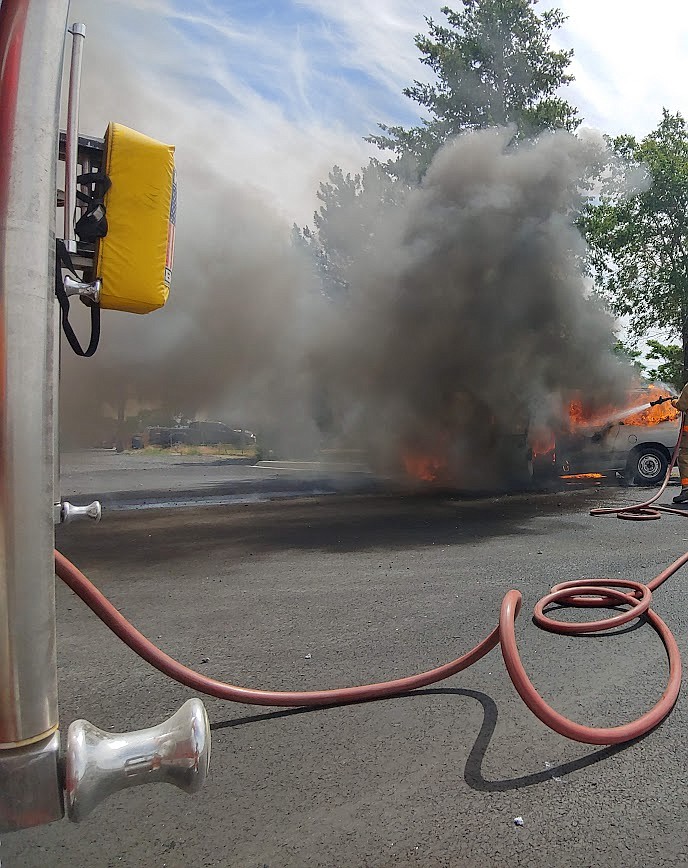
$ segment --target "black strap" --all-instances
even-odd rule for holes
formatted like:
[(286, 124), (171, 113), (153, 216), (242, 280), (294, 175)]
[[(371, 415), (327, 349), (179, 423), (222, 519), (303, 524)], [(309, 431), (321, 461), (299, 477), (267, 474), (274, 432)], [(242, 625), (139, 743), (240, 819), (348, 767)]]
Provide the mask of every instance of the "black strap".
[(106, 236), (108, 231), (108, 223), (104, 204), (97, 203), (96, 205), (91, 204), (86, 212), (80, 217), (75, 226), (75, 233), (82, 242), (93, 243)]
[(62, 275), (62, 267), (67, 268), (76, 278), (76, 273), (71, 257), (62, 240), (57, 239), (56, 244), (55, 291), (61, 310), (61, 322), (64, 333), (75, 354), (82, 357), (91, 357), (95, 352), (98, 346), (100, 335), (100, 306), (91, 300), (87, 302), (91, 309), (91, 335), (88, 347), (84, 350), (69, 321), (70, 302), (65, 290)]
[(76, 223), (75, 232), (78, 238), (82, 241), (92, 243), (107, 235), (108, 225), (104, 200), (105, 195), (112, 185), (108, 176), (102, 171), (84, 173), (76, 177), (76, 184), (89, 187), (93, 191), (90, 196), (77, 188), (76, 193), (76, 198), (87, 205), (87, 209)]
[(111, 181), (108, 175), (102, 171), (96, 171), (94, 172), (88, 172), (78, 175), (76, 179), (77, 184), (101, 184), (103, 187), (103, 193), (109, 189), (111, 185)]
[(83, 201), (98, 203), (102, 203), (107, 192), (111, 186), (111, 180), (105, 172), (99, 171), (95, 172), (90, 172), (78, 175), (76, 179), (77, 185), (94, 187), (93, 195), (89, 197), (80, 190), (76, 192), (77, 197)]

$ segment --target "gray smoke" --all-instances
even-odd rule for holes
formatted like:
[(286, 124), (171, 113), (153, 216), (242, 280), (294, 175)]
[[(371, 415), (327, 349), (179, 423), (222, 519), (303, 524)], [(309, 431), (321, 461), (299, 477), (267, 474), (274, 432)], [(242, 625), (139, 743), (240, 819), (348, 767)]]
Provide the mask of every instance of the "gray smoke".
[[(408, 192), (396, 207), (381, 208), (376, 200), (367, 219), (360, 203), (339, 215), (338, 230), (350, 251), (368, 219), (367, 243), (349, 269), (346, 297), (333, 302), (323, 297), (305, 253), (289, 243), (289, 224), (260, 191), (234, 181), (226, 143), (229, 132), (219, 113), (203, 112), (157, 87), (109, 37), (107, 16), (89, 32), (99, 50), (85, 53), (83, 131), (99, 133), (111, 117), (176, 145), (180, 182), (176, 255), (171, 298), (164, 310), (143, 317), (104, 311), (101, 348), (93, 360), (79, 360), (64, 350), (62, 401), (64, 428), (85, 427), (100, 415), (103, 401), (113, 406), (126, 398), (272, 431), (275, 444), (289, 454), (325, 443), (366, 449), (378, 467), (397, 469), (405, 452), (440, 454), (446, 474), (459, 483), (502, 473), (501, 448), (530, 425), (560, 419), (569, 394), (574, 390), (603, 405), (628, 385), (610, 353), (611, 322), (587, 296), (581, 264), (585, 246), (573, 222), (580, 204), (580, 185), (603, 158), (601, 142), (560, 133), (543, 136), (536, 144), (512, 146), (510, 130), (491, 130), (462, 136), (439, 151), (420, 188)], [(162, 30), (155, 41), (157, 53), (165, 54), (166, 36)]]
[(404, 451), (439, 455), (446, 460), (448, 475), (457, 480), (480, 478), (498, 466), (504, 441), (534, 425), (561, 421), (570, 393), (579, 392), (592, 404), (616, 400), (629, 383), (610, 351), (612, 322), (588, 296), (581, 265), (586, 248), (574, 222), (581, 204), (580, 190), (592, 168), (599, 165), (604, 155), (601, 141), (558, 132), (541, 137), (536, 143), (511, 147), (511, 130), (494, 129), (465, 135), (447, 144), (436, 156), (420, 188), (410, 192), (403, 207), (390, 210), (375, 228), (375, 247), (353, 266), (347, 310), (336, 312), (326, 345), (318, 351), (319, 364), (327, 373), (331, 399), (341, 424), (393, 465)]
[[(174, 271), (170, 298), (165, 308), (143, 317), (104, 310), (100, 349), (92, 359), (78, 359), (65, 344), (63, 352), (61, 410), (63, 435), (67, 445), (81, 433), (92, 439), (99, 427), (105, 401), (111, 416), (126, 398), (129, 407), (162, 405), (171, 412), (225, 420), (234, 425), (278, 431), (281, 448), (312, 448), (317, 434), (310, 420), (308, 369), (302, 360), (320, 296), (309, 261), (291, 246), (290, 225), (259, 186), (236, 180), (236, 174), (246, 173), (236, 154), (242, 126), (230, 122), (214, 104), (194, 102), (171, 73), (182, 47), (179, 36), (161, 17), (123, 5), (99, 4), (98, 15), (88, 3), (72, 3), (72, 20), (86, 20), (87, 30), (82, 89), (81, 131), (101, 136), (109, 120), (116, 120), (176, 146), (179, 192)], [(79, 304), (73, 304), (74, 318), (86, 342), (88, 316)], [(289, 171), (286, 163), (282, 171), (288, 187)]]
[(292, 251), (287, 233), (269, 210), (212, 174), (197, 170), (183, 174), (184, 185), (198, 185), (192, 190), (180, 188), (177, 232), (178, 242), (171, 297), (164, 309), (143, 317), (104, 310), (102, 317), (101, 347), (92, 359), (77, 359), (67, 347), (63, 354), (63, 406), (81, 420), (90, 410), (98, 413), (103, 399), (114, 407), (124, 398), (153, 406), (157, 404), (192, 417), (198, 413), (248, 426), (278, 426), (284, 431), (295, 428), (295, 440), (310, 434), (304, 420), (310, 412), (300, 404), (309, 391), (301, 355), (306, 343), (303, 328), (309, 313), (309, 299), (318, 300), (309, 266)]

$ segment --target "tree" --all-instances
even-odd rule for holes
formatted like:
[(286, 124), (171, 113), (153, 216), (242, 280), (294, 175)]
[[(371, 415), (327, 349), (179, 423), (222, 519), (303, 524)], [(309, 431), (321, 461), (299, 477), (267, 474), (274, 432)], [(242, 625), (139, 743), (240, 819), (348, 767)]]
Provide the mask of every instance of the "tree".
[(315, 263), (326, 295), (331, 298), (339, 298), (348, 287), (348, 272), (357, 258), (371, 249), (374, 243), (376, 228), (387, 212), (401, 202), (409, 187), (399, 180), (390, 178), (378, 161), (373, 160), (356, 175), (344, 174), (340, 166), (334, 166), (328, 175), (328, 181), (320, 183), (317, 197), (322, 204), (314, 216), (314, 228), (293, 226), (293, 241), (307, 250)]
[(651, 361), (660, 361), (658, 367), (647, 370), (647, 375), (651, 380), (655, 380), (668, 385), (672, 385), (680, 393), (683, 383), (683, 348), (677, 345), (665, 345), (656, 340), (648, 340), (647, 343), (650, 349), (646, 354), (646, 358)]
[(618, 338), (612, 348), (613, 355), (629, 366), (634, 370), (638, 377), (644, 376), (646, 372), (645, 366), (641, 360), (642, 352), (625, 343)]
[(566, 20), (558, 9), (547, 10), (539, 16), (533, 11), (538, 0), (462, 0), (463, 12), (442, 7), (449, 26), (441, 26), (428, 17), (429, 35), (417, 35), (415, 41), (421, 52), (421, 62), (433, 69), (438, 83), (431, 85), (417, 81), (403, 92), (430, 112), (431, 118), (410, 129), (379, 124), (385, 135), (368, 137), (368, 141), (395, 152), (396, 157), (385, 164), (373, 159), (359, 174), (345, 174), (335, 165), (316, 195), (323, 204), (314, 216), (314, 228), (294, 226), (294, 242), (309, 251), (320, 275), (326, 295), (339, 298), (348, 285), (347, 273), (355, 258), (374, 244), (376, 226), (389, 208), (393, 208), (421, 178), (435, 154), (449, 136), (465, 131), (514, 122), (519, 137), (557, 128), (575, 129), (579, 123), (576, 109), (556, 95), (558, 89), (573, 79), (566, 71), (572, 58), (573, 50), (554, 51), (550, 46), (551, 34)]
[(409, 156), (414, 158), (421, 176), (436, 152), (449, 136), (466, 131), (514, 123), (520, 137), (533, 136), (544, 130), (561, 128), (574, 130), (580, 122), (576, 109), (557, 95), (558, 89), (574, 79), (567, 71), (573, 55), (573, 50), (552, 50), (550, 43), (552, 34), (566, 19), (559, 9), (546, 10), (539, 17), (534, 10), (537, 0), (462, 0), (464, 10), (457, 12), (446, 6), (441, 9), (449, 26), (440, 25), (428, 16), (429, 35), (416, 35), (415, 42), (421, 53), (420, 61), (435, 73), (436, 84), (417, 82), (403, 90), (404, 94), (426, 109), (431, 116), (419, 126), (408, 129), (398, 126), (379, 125), (385, 135), (370, 136), (367, 140), (396, 153), (401, 160), (392, 165), (402, 176), (408, 174)]
[(640, 141), (626, 134), (609, 141), (613, 153), (636, 170), (635, 190), (629, 193), (619, 181), (619, 167), (612, 170), (603, 184), (599, 201), (590, 205), (580, 222), (590, 247), (590, 261), (597, 291), (608, 304), (613, 313), (628, 318), (629, 331), (639, 338), (651, 328), (660, 327), (680, 340), (682, 370), (677, 387), (688, 381), (688, 129), (681, 113), (671, 114), (664, 108), (662, 119), (657, 128)]

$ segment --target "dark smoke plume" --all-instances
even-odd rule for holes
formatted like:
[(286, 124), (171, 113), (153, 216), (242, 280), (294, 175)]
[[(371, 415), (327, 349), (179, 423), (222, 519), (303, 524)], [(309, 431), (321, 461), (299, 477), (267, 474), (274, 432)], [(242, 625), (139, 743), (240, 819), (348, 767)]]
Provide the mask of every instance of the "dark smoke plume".
[[(77, 360), (65, 349), (62, 388), (63, 432), (88, 427), (106, 401), (112, 408), (126, 398), (270, 431), (273, 445), (288, 454), (315, 449), (321, 443), (364, 448), (378, 467), (397, 471), (406, 452), (440, 455), (443, 474), (460, 484), (504, 476), (511, 437), (521, 437), (527, 427), (561, 417), (570, 392), (579, 391), (602, 405), (628, 386), (610, 352), (612, 322), (588, 299), (580, 263), (585, 246), (573, 222), (580, 203), (578, 186), (603, 156), (600, 142), (563, 133), (545, 135), (535, 144), (512, 147), (510, 130), (492, 130), (466, 135), (447, 144), (437, 155), (420, 188), (407, 193), (401, 205), (381, 211), (375, 202), (374, 244), (356, 256), (347, 276), (349, 287), (344, 301), (330, 302), (319, 292), (311, 264), (290, 244), (288, 222), (272, 208), (265, 194), (234, 181), (225, 142), (241, 131), (228, 129), (220, 113), (183, 104), (149, 78), (108, 38), (108, 17), (89, 32), (99, 50), (85, 53), (83, 130), (97, 134), (113, 118), (176, 145), (180, 182), (176, 259), (171, 299), (165, 309), (146, 317), (104, 312), (102, 347), (93, 360)], [(348, 222), (343, 214), (339, 231), (356, 239), (361, 231), (360, 206)], [(158, 32), (155, 51), (165, 53), (165, 34)]]
[(420, 188), (411, 192), (403, 206), (390, 211), (376, 228), (374, 249), (356, 263), (350, 274), (350, 297), (345, 311), (336, 311), (327, 343), (316, 351), (320, 368), (325, 370), (337, 418), (378, 454), (395, 462), (404, 451), (439, 455), (448, 466), (443, 470), (458, 481), (500, 471), (499, 456), (510, 440), (535, 424), (561, 420), (567, 398), (579, 391), (592, 403), (613, 400), (629, 385), (610, 351), (613, 322), (589, 299), (581, 266), (585, 243), (573, 223), (581, 203), (579, 189), (593, 166), (604, 156), (600, 141), (560, 132), (542, 136), (536, 143), (511, 147), (511, 130), (495, 129), (464, 135), (447, 144), (436, 156)]

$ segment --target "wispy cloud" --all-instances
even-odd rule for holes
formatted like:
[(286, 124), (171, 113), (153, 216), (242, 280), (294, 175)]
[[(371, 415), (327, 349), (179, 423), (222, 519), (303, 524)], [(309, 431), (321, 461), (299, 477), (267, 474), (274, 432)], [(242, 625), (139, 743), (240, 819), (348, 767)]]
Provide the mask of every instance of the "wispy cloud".
[(337, 82), (326, 69), (324, 49), (313, 59), (308, 43), (314, 37), (310, 24), (291, 28), (285, 22), (267, 21), (264, 29), (234, 19), (210, 3), (195, 3), (179, 8), (170, 0), (128, 0), (120, 3), (104, 0), (96, 7), (85, 0), (72, 2), (72, 18), (87, 23), (87, 44), (84, 64), (82, 129), (98, 135), (112, 118), (177, 145), (181, 166), (189, 153), (202, 153), (209, 166), (258, 191), (286, 220), (308, 221), (317, 203), (314, 191), (335, 162), (352, 172), (365, 163), (374, 149), (361, 138), (375, 127), (372, 120), (357, 127), (350, 121), (361, 94), (352, 82)]
[(401, 88), (420, 76), (428, 78), (429, 69), (424, 71), (417, 61), (418, 53), (413, 41), (415, 35), (426, 30), (425, 16), (438, 16), (440, 4), (426, 0), (380, 0), (373, 4), (356, 0), (346, 3), (335, 0), (296, 0), (297, 5), (310, 9), (328, 23), (328, 32), (342, 64), (367, 73), (383, 88), (399, 99)]
[[(421, 109), (402, 95), (402, 88), (416, 79), (429, 81), (433, 71), (419, 63), (414, 34), (426, 30), (425, 15), (443, 21), (439, 0), (348, 0), (287, 0), (257, 3), (246, 0), (126, 0), (73, 0), (72, 13), (88, 23), (101, 68), (106, 56), (135, 68), (139, 86), (125, 92), (109, 85), (106, 69), (100, 83), (94, 84), (97, 74), (85, 79), (84, 89), (98, 88), (97, 98), (85, 99), (98, 123), (116, 115), (156, 126), (154, 134), (172, 139), (182, 127), (203, 130), (209, 139), (208, 160), (223, 162), (216, 156), (219, 150), (237, 178), (263, 189), (285, 215), (304, 221), (317, 203), (313, 193), (334, 162), (354, 171), (376, 152), (361, 140), (381, 123), (415, 124)], [(687, 108), (682, 75), (688, 52), (688, 15), (684, 0), (659, 0), (651, 14), (643, 14), (625, 0), (542, 0), (539, 9), (558, 5), (570, 18), (555, 38), (558, 46), (575, 48), (573, 70), (577, 80), (564, 92), (580, 109), (587, 125), (612, 133), (627, 131), (643, 134), (656, 125), (663, 105), (673, 110)], [(154, 105), (174, 115), (164, 119)]]
[(663, 105), (673, 111), (688, 111), (688, 99), (685, 88), (685, 75), (688, 58), (688, 8), (683, 0), (660, 0), (651, 7), (644, 7), (622, 0), (566, 0), (558, 3), (548, 2), (543, 5), (560, 7), (570, 17), (556, 38), (561, 47), (573, 47), (575, 51), (573, 70), (577, 80), (569, 90), (571, 100), (577, 103), (588, 124), (611, 134), (628, 132), (643, 136), (659, 122)]

